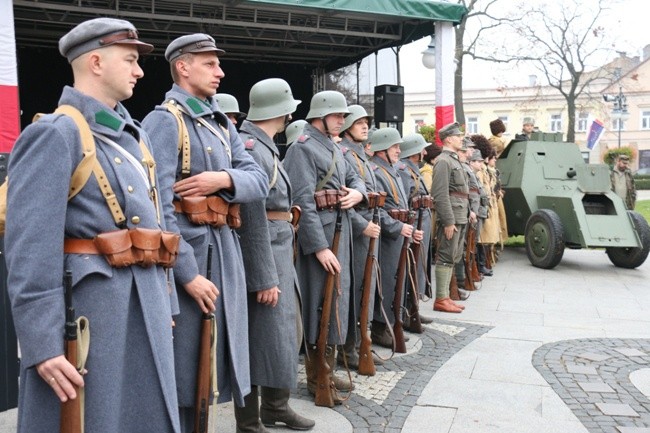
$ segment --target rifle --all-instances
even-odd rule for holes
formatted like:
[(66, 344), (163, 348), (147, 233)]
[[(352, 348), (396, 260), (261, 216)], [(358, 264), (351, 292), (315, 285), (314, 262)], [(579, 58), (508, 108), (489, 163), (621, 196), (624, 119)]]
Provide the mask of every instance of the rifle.
[(464, 288), (471, 291), (475, 290), (474, 279), (474, 269), (477, 269), (476, 263), (476, 259), (474, 250), (475, 240), (475, 233), (476, 231), (471, 223), (469, 222), (467, 230), (464, 263), (465, 273), (465, 277)]
[[(423, 247), (420, 243), (419, 245), (410, 245), (413, 253), (413, 261), (414, 265), (413, 270), (413, 284), (410, 285), (411, 289), (411, 293), (409, 293), (413, 298), (409, 304), (409, 308), (408, 315), (410, 319), (409, 328), (412, 332), (419, 333), (424, 333), (421, 322), (419, 312), (419, 297), (418, 293), (419, 283), (417, 277), (420, 252)], [(413, 199), (413, 206), (414, 210), (417, 210), (418, 219), (417, 230), (422, 230), (423, 217), (424, 209), (428, 209), (432, 207), (433, 204), (432, 199), (429, 195), (421, 195)]]
[[(195, 401), (194, 433), (208, 433), (209, 412), (208, 408), (211, 391), (212, 363), (217, 361), (212, 358), (213, 343), (215, 336), (213, 331), (214, 329), (215, 317), (213, 313), (203, 313), (201, 319), (199, 354), (197, 373)], [(209, 244), (208, 249), (206, 279), (211, 280), (212, 254), (213, 245)]]
[[(359, 352), (359, 365), (358, 370), (359, 374), (369, 376), (374, 376), (376, 372), (376, 368), (372, 359), (371, 346), (371, 339), (368, 333), (368, 326), (370, 306), (370, 296), (373, 289), (372, 284), (372, 273), (376, 258), (374, 253), (376, 238), (370, 238), (368, 251), (364, 269), (363, 284), (359, 324), (361, 341)], [(369, 201), (368, 208), (373, 210), (372, 222), (379, 225), (379, 208), (384, 207), (385, 199), (387, 194), (384, 192), (374, 193), (372, 192), (367, 194)]]
[[(72, 304), (72, 275), (70, 270), (66, 270), (64, 274), (63, 280), (65, 307), (65, 316), (66, 320), (64, 329), (65, 358), (77, 369), (79, 362), (78, 337), (78, 326), (75, 317), (75, 310)], [(61, 404), (60, 433), (80, 433), (84, 431), (83, 418), (83, 408), (81, 404), (83, 390), (73, 384), (72, 385), (77, 395), (76, 399), (71, 399)]]
[[(334, 407), (333, 395), (334, 387), (330, 377), (331, 367), (327, 364), (326, 355), (332, 305), (334, 293), (334, 287), (336, 275), (328, 272), (323, 291), (323, 301), (319, 326), (319, 333), (316, 345), (316, 363), (317, 385), (315, 393), (315, 403), (317, 406)], [(331, 249), (335, 256), (338, 256), (339, 242), (340, 236), (342, 229), (342, 217), (340, 203), (337, 203), (337, 212), (334, 236)]]
[[(402, 314), (402, 300), (409, 246), (411, 238), (405, 238), (401, 249), (396, 277), (396, 281), (395, 292), (392, 306), (395, 318), (393, 327), (395, 342), (395, 352), (400, 353), (406, 353), (406, 347), (404, 338), (403, 323), (401, 316)], [(406, 223), (413, 224), (415, 216), (415, 212), (411, 211), (404, 211), (408, 214)]]

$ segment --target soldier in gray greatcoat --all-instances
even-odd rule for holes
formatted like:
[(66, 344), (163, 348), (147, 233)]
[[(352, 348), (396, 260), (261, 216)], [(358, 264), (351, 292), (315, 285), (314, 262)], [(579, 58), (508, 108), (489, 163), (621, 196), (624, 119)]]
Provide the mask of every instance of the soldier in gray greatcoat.
[[(296, 269), (302, 293), (304, 329), (308, 346), (308, 355), (305, 360), (308, 379), (308, 389), (314, 394), (316, 382), (315, 345), (318, 338), (320, 317), (319, 308), (323, 301), (323, 290), (327, 272), (336, 274), (335, 300), (330, 318), (327, 345), (343, 345), (347, 335), (350, 293), (353, 285), (351, 227), (349, 209), (367, 199), (365, 185), (345, 160), (339, 147), (330, 138), (339, 134), (348, 110), (344, 95), (335, 91), (322, 91), (313, 96), (302, 135), (288, 149), (284, 162), (292, 187), (294, 203), (303, 210), (297, 237), (298, 247)], [(318, 190), (340, 190), (347, 194), (340, 199), (342, 223), (338, 252), (334, 252), (330, 249), (333, 241), (337, 211), (328, 209), (317, 210), (314, 194)], [(353, 384), (332, 374), (332, 379), (338, 390), (349, 390)], [(334, 371), (334, 348), (330, 347), (327, 352), (327, 362)], [(334, 401), (340, 403), (338, 396), (333, 396)]]
[(232, 95), (225, 93), (217, 93), (214, 97), (221, 110), (228, 118), (233, 124), (233, 125), (237, 125), (243, 121), (247, 117), (247, 113), (241, 112), (239, 106), (237, 99)]
[[(235, 408), (238, 432), (262, 432), (266, 431), (260, 424), (271, 426), (281, 423), (292, 429), (309, 430), (315, 425), (315, 421), (301, 417), (289, 407), (290, 389), (296, 387), (299, 349), (299, 344), (302, 340), (302, 321), (300, 309), (300, 295), (293, 260), (294, 235), (290, 180), (279, 158), (279, 152), (273, 140), (274, 136), (283, 131), (300, 101), (293, 98), (290, 86), (282, 79), (273, 78), (258, 82), (251, 88), (249, 116), (241, 125), (240, 135), (247, 151), (265, 171), (269, 180), (269, 194), (266, 199), (245, 204), (241, 208), (242, 226), (239, 231), (247, 279), (248, 300), (250, 360), (252, 391), (245, 399), (245, 408)], [(258, 401), (258, 386), (261, 387), (261, 410)]]
[[(370, 237), (378, 238), (380, 231), (380, 226), (372, 222), (373, 210), (358, 208), (350, 211), (354, 249), (353, 260), (353, 267), (355, 279), (350, 301), (351, 305), (348, 326), (348, 334), (345, 345), (339, 348), (337, 361), (341, 366), (347, 362), (348, 367), (357, 369), (359, 365), (359, 359), (358, 348), (360, 341), (357, 325), (359, 321), (364, 281), (364, 270), (367, 257)], [(364, 143), (368, 138), (368, 130), (371, 117), (361, 105), (352, 105), (348, 107), (350, 113), (345, 119), (340, 146), (345, 158), (360, 178), (364, 180), (367, 192), (374, 192), (376, 188), (373, 172), (364, 149)], [(376, 280), (374, 271), (371, 275), (370, 287), (372, 288), (370, 295), (369, 306), (374, 305), (374, 296)], [(378, 243), (375, 243), (374, 255), (377, 256), (378, 248)], [(369, 313), (369, 321), (372, 321), (372, 309)], [(342, 357), (345, 351), (345, 359)]]
[[(233, 125), (220, 110), (213, 97), (224, 74), (219, 65), (218, 55), (224, 52), (217, 48), (213, 38), (204, 34), (193, 34), (180, 37), (171, 42), (164, 53), (170, 63), (174, 84), (165, 97), (166, 105), (157, 106), (143, 121), (144, 128), (150, 133), (161, 178), (160, 193), (170, 227), (182, 234), (183, 238), (174, 274), (178, 289), (181, 314), (175, 318), (176, 324), (174, 341), (178, 397), (183, 431), (191, 432), (194, 425), (193, 410), (196, 384), (201, 314), (215, 311), (217, 329), (216, 366), (218, 381), (219, 403), (233, 399), (237, 405), (244, 406), (244, 396), (250, 393), (246, 281), (238, 234), (232, 227), (237, 222), (229, 218), (228, 223), (203, 223), (185, 207), (193, 200), (215, 197), (227, 206), (227, 211), (236, 215), (238, 209), (233, 205), (263, 199), (268, 193), (268, 177), (247, 152)], [(209, 243), (214, 246), (210, 281), (205, 278)], [(184, 138), (179, 128), (187, 130), (189, 145), (179, 147), (179, 137)], [(179, 116), (173, 115), (174, 107)]]
[(469, 214), (468, 205), (469, 187), (464, 169), (457, 153), (462, 148), (463, 136), (459, 124), (456, 122), (445, 126), (439, 130), (439, 136), (443, 144), (443, 150), (434, 163), (432, 190), (435, 205), (437, 220), (437, 245), (435, 265), (436, 297), (433, 310), (456, 313), (462, 312), (462, 308), (451, 300), (449, 296), (449, 288), (455, 264), (459, 262), (462, 257), (466, 226)]
[[(47, 433), (59, 431), (60, 405), (62, 401), (79, 398), (72, 385), (83, 386), (85, 394), (85, 431), (114, 433), (134, 431), (179, 432), (173, 359), (170, 294), (162, 265), (112, 267), (93, 245), (95, 235), (122, 229), (145, 228), (153, 231), (166, 228), (158, 218), (160, 208), (149, 196), (154, 175), (146, 175), (140, 162), (150, 152), (149, 138), (119, 102), (132, 96), (134, 83), (144, 75), (137, 61), (139, 54), (151, 52), (153, 47), (138, 40), (136, 28), (127, 21), (100, 17), (80, 24), (59, 40), (59, 49), (72, 65), (75, 87), (65, 87), (58, 104), (77, 108), (95, 136), (96, 160), (106, 173), (105, 180), (115, 194), (109, 205), (102, 192), (97, 178), (92, 174), (74, 198), (68, 200), (72, 174), (83, 158), (80, 130), (70, 116), (61, 114), (47, 115), (25, 129), (15, 144), (10, 161), (5, 244), (8, 269), (8, 288), (22, 355), (21, 364), (18, 433)], [(72, 272), (72, 304), (77, 316), (87, 316), (92, 335), (84, 376), (64, 356), (64, 293), (62, 285), (64, 269)], [(86, 252), (70, 247), (71, 242), (87, 248)], [(119, 210), (122, 214), (116, 220), (111, 209)]]
[[(419, 302), (420, 298), (424, 296), (428, 276), (427, 263), (431, 238), (431, 209), (423, 207), (421, 212), (414, 209), (412, 203), (415, 198), (425, 196), (429, 197), (429, 191), (424, 182), (419, 170), (419, 164), (422, 159), (422, 154), (427, 143), (422, 135), (417, 133), (404, 136), (400, 156), (401, 160), (396, 166), (397, 171), (403, 181), (404, 189), (408, 196), (411, 209), (415, 210), (418, 217), (414, 225), (423, 232), (423, 238), (421, 243), (413, 243), (410, 249), (419, 248), (419, 254), (417, 266), (415, 270), (417, 281), (417, 299), (413, 299), (412, 293), (410, 292), (411, 280), (407, 278), (405, 291), (407, 291), (409, 302)], [(420, 315), (420, 323), (431, 323), (432, 319)], [(418, 219), (421, 214), (422, 220)]]
[[(398, 220), (389, 215), (388, 211), (395, 209), (407, 210), (409, 205), (408, 196), (404, 190), (402, 181), (393, 164), (399, 163), (400, 147), (402, 140), (398, 130), (394, 128), (382, 128), (373, 132), (369, 139), (370, 147), (374, 154), (371, 160), (377, 183), (377, 190), (386, 192), (387, 194), (381, 221), (381, 239), (379, 251), (379, 259), (382, 279), (381, 284), (382, 300), (376, 299), (371, 336), (373, 343), (387, 347), (392, 347), (392, 337), (386, 326), (392, 326), (395, 318), (392, 308), (395, 291), (395, 277), (397, 273), (400, 253), (404, 239), (414, 235), (415, 231), (412, 225)], [(413, 239), (422, 240), (422, 233)], [(382, 313), (382, 307), (385, 312), (388, 324)], [(401, 298), (400, 305), (404, 304)]]

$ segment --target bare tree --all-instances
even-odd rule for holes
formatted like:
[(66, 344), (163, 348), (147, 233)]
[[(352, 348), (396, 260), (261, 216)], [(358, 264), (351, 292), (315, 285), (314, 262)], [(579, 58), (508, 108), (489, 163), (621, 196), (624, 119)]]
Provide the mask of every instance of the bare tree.
[(353, 64), (325, 74), (325, 85), (324, 90), (336, 90), (343, 94), (349, 104), (356, 100), (357, 91), (355, 79), (352, 78), (356, 76), (356, 65)]
[(604, 79), (611, 80), (613, 71), (596, 67), (603, 64), (604, 54), (611, 49), (605, 38), (605, 30), (601, 23), (603, 17), (608, 9), (607, 4), (612, 4), (606, 0), (594, 0), (587, 2), (580, 0), (566, 0), (554, 4), (522, 3), (521, 10), (526, 10), (526, 19), (511, 22), (511, 26), (517, 34), (527, 42), (524, 55), (520, 52), (513, 57), (533, 64), (545, 77), (551, 87), (555, 89), (565, 98), (568, 119), (567, 132), (567, 142), (575, 142), (576, 111), (578, 98), (588, 96), (593, 84)]
[(474, 59), (485, 60), (501, 63), (505, 63), (516, 60), (512, 57), (508, 57), (502, 50), (496, 48), (500, 45), (494, 43), (493, 36), (500, 31), (505, 31), (507, 22), (518, 18), (511, 16), (505, 17), (506, 12), (502, 10), (500, 14), (491, 12), (499, 6), (508, 3), (498, 0), (458, 0), (458, 3), (466, 7), (468, 12), (455, 29), (456, 42), (455, 53), (455, 60), (456, 64), (454, 96), (455, 102), (455, 116), (458, 123), (465, 124), (463, 101), (463, 59), (467, 54)]

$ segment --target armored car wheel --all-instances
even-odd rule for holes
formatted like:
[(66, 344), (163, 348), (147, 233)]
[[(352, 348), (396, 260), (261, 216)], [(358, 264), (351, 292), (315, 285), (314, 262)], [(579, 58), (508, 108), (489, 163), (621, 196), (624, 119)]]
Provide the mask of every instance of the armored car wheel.
[(633, 222), (635, 231), (638, 235), (641, 242), (641, 247), (632, 248), (616, 247), (606, 248), (606, 252), (610, 260), (615, 266), (629, 269), (633, 269), (644, 263), (650, 251), (650, 227), (644, 217), (638, 213), (633, 211), (627, 211)]
[(533, 213), (528, 220), (525, 229), (525, 243), (527, 255), (532, 265), (539, 268), (548, 269), (554, 268), (561, 260), (565, 249), (564, 236), (564, 229), (561, 221), (558, 215), (554, 211), (546, 209), (540, 209)]

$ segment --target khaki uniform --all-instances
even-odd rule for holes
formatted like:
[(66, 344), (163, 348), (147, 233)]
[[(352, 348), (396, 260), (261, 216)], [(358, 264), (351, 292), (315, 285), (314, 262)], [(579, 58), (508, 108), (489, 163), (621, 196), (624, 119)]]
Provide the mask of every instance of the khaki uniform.
[(622, 198), (628, 210), (634, 210), (636, 199), (636, 192), (635, 183), (631, 172), (628, 168), (624, 172), (620, 172), (616, 167), (610, 172), (610, 176), (612, 187), (612, 191), (614, 192)]
[[(461, 260), (462, 256), (465, 227), (468, 221), (469, 205), (469, 188), (465, 172), (457, 154), (444, 148), (442, 152), (436, 160), (434, 165), (432, 187), (431, 193), (434, 199), (437, 221), (437, 251), (436, 264), (452, 265)], [(449, 241), (444, 235), (444, 226), (456, 225), (459, 229)]]

